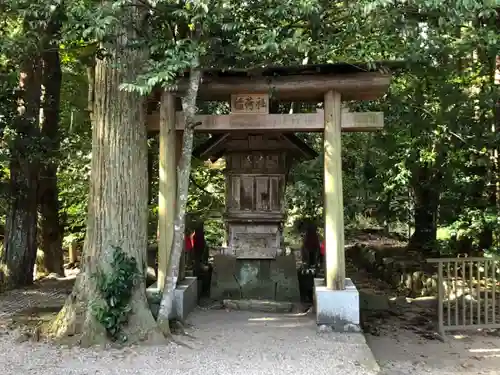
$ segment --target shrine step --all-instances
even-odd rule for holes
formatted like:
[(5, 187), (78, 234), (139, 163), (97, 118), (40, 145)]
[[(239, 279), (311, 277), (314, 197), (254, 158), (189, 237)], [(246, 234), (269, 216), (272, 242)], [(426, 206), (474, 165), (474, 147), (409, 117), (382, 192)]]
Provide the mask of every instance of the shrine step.
[(289, 313), (294, 311), (295, 304), (291, 302), (281, 302), (269, 300), (242, 299), (239, 300), (225, 299), (223, 301), (223, 307), (227, 309), (234, 310), (254, 311), (258, 312), (279, 313)]

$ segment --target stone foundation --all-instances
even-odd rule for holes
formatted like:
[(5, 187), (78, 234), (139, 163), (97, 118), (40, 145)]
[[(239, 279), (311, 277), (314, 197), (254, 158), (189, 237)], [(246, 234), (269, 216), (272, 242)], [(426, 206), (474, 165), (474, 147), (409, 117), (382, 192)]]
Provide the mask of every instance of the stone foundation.
[(210, 295), (212, 299), (220, 300), (229, 299), (246, 299), (280, 301), (296, 302), (300, 302), (300, 297), (299, 284), (296, 267), (295, 255), (292, 254), (288, 255), (280, 255), (273, 259), (236, 259), (236, 257), (229, 255), (214, 255)]
[(326, 288), (324, 279), (315, 279), (314, 294), (314, 299), (317, 325), (324, 325), (332, 328), (332, 330), (339, 332), (360, 332), (360, 317), (359, 294), (351, 279), (345, 278), (345, 290), (332, 290)]

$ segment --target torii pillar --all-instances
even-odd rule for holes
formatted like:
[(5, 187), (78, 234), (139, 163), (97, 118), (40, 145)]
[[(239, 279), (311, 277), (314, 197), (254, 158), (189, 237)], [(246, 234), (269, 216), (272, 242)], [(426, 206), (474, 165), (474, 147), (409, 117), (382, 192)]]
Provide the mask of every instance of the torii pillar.
[(339, 92), (329, 91), (325, 94), (324, 101), (324, 118), (325, 125), (324, 134), (324, 215), (325, 225), (324, 229), (325, 233), (325, 259), (326, 271), (325, 275), (326, 287), (333, 290), (343, 290), (345, 286), (345, 266), (344, 233), (343, 202), (341, 150), (341, 96)]
[[(174, 234), (175, 209), (177, 189), (177, 166), (179, 162), (182, 149), (182, 131), (176, 131), (175, 106), (175, 96), (165, 90), (161, 95), (160, 108), (159, 135), (159, 188), (158, 211), (158, 263), (157, 286), (161, 292), (164, 288)], [(180, 276), (179, 279), (182, 280), (184, 273), (182, 264), (179, 271)]]
[(325, 236), (325, 279), (315, 279), (314, 295), (317, 324), (330, 326), (337, 331), (360, 331), (359, 294), (351, 279), (346, 278), (345, 261), (344, 225), (341, 148), (342, 113), (341, 94), (329, 89), (324, 95), (324, 218), (325, 224), (324, 228)]
[(159, 193), (158, 216), (159, 223), (158, 228), (158, 269), (157, 282), (158, 288), (162, 291), (165, 284), (166, 276), (173, 238), (174, 232), (175, 205), (176, 199), (177, 173), (176, 169), (177, 163), (177, 152), (175, 121), (175, 97), (166, 91), (161, 96), (160, 114), (159, 161)]

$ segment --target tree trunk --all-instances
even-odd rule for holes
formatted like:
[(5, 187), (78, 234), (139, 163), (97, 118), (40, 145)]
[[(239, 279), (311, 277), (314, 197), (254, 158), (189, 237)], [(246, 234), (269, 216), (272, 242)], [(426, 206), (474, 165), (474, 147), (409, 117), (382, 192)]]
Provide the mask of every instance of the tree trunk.
[(106, 57), (96, 61), (94, 96), (92, 115), (93, 129), (93, 145), (87, 228), (83, 254), (83, 267), (72, 293), (56, 319), (52, 322), (51, 333), (59, 338), (73, 334), (80, 338), (81, 346), (87, 346), (107, 341), (104, 327), (94, 316), (91, 305), (103, 302), (93, 275), (98, 268), (109, 276), (112, 272), (108, 250), (113, 246), (118, 247), (126, 254), (135, 258), (139, 266), (140, 280), (134, 287), (129, 305), (131, 309), (127, 325), (122, 333), (128, 337), (128, 343), (163, 339), (149, 308), (146, 296), (146, 261), (148, 216), (147, 136), (144, 124), (143, 97), (138, 94), (119, 90), (120, 83), (135, 81), (135, 74), (145, 62), (145, 55), (136, 49), (131, 49), (127, 44), (129, 39), (135, 38), (135, 29), (142, 21), (139, 7), (132, 6), (125, 9), (119, 25), (125, 25), (126, 30), (118, 28), (110, 43), (102, 46), (108, 53)]
[(201, 70), (196, 66), (191, 69), (190, 73), (189, 86), (188, 91), (182, 102), (183, 111), (185, 115), (185, 129), (183, 133), (183, 143), (181, 156), (177, 172), (178, 176), (176, 211), (174, 226), (174, 231), (173, 246), (169, 260), (166, 280), (157, 320), (160, 327), (166, 335), (170, 333), (168, 318), (172, 310), (174, 292), (179, 274), (179, 266), (184, 246), (185, 220), (185, 216), (190, 176), (193, 144), (194, 129), (196, 125), (194, 121), (196, 112), (196, 101), (201, 75)]
[[(491, 169), (489, 175), (490, 188), (488, 192), (488, 200), (490, 208), (494, 211), (498, 218), (498, 197), (500, 193), (499, 188), (499, 174), (500, 170), (499, 165), (499, 150), (497, 144), (497, 142), (493, 141), (490, 151)], [(489, 67), (490, 80), (489, 84), (494, 85), (498, 85), (500, 82), (496, 81), (500, 72), (500, 58), (498, 55), (491, 58), (492, 57), (485, 56), (485, 65)], [(494, 237), (498, 237), (498, 232), (492, 228), (487, 228), (481, 235), (479, 241), (479, 251), (492, 249), (494, 242)], [(495, 114), (491, 128), (491, 138), (494, 140), (498, 139), (497, 134), (500, 128), (500, 114), (499, 110), (500, 102), (497, 95), (497, 100), (494, 106), (494, 114)], [(496, 31), (500, 33), (500, 6), (496, 12), (495, 19)]]
[(420, 184), (416, 184), (413, 188), (415, 196), (414, 211), (414, 217), (415, 229), (409, 241), (409, 248), (418, 250), (424, 255), (431, 255), (436, 251), (437, 227), (437, 215), (439, 204), (439, 191), (437, 187), (439, 183), (433, 180), (427, 181), (420, 179)]
[(40, 210), (42, 217), (42, 249), (44, 253), (43, 264), (46, 272), (64, 276), (62, 243), (63, 239), (63, 227), (59, 217), (59, 209), (56, 156), (59, 149), (59, 117), (60, 93), (62, 77), (58, 47), (58, 43), (54, 40), (59, 33), (61, 26), (59, 11), (57, 11), (48, 25), (45, 36), (47, 40), (42, 53), (42, 64), (43, 68), (42, 83), (44, 90), (42, 99), (41, 122), (41, 129), (45, 150), (44, 161), (40, 171), (40, 189), (39, 193), (40, 203)]
[(154, 184), (153, 178), (155, 158), (155, 154), (158, 154), (157, 150), (151, 146), (148, 146), (148, 156), (147, 160), (148, 170), (148, 205), (152, 203), (153, 201), (153, 182)]
[(30, 285), (33, 281), (33, 274), (37, 248), (37, 200), (39, 157), (37, 148), (39, 136), (38, 123), (40, 92), (40, 71), (37, 57), (33, 55), (26, 57), (21, 68), (18, 92), (18, 113), (13, 123), (16, 135), (11, 145), (10, 174), (10, 187), (11, 199), (6, 221), (4, 244), (4, 250), (0, 255), (0, 279), (5, 289), (10, 289)]
[[(490, 129), (490, 140), (488, 145), (489, 153), (490, 168), (485, 174), (485, 191), (487, 198), (488, 206), (485, 212), (498, 216), (498, 189), (499, 180), (498, 176), (499, 172), (499, 151), (497, 146), (498, 132), (499, 128), (498, 113), (498, 101), (493, 110), (495, 114)], [(495, 80), (498, 67), (498, 56), (491, 56), (482, 46), (478, 46), (477, 53), (483, 68), (483, 74), (488, 75), (490, 79), (485, 82), (485, 86), (495, 85)], [(478, 242), (479, 252), (492, 249), (494, 242), (494, 238), (497, 231), (492, 228), (490, 224), (485, 227), (483, 231), (479, 234)], [(491, 22), (496, 24), (496, 32), (500, 31), (500, 9), (499, 7)], [(484, 20), (478, 19), (475, 25), (478, 29), (478, 33), (484, 26)], [(489, 119), (483, 112), (480, 118), (482, 123), (487, 124)]]

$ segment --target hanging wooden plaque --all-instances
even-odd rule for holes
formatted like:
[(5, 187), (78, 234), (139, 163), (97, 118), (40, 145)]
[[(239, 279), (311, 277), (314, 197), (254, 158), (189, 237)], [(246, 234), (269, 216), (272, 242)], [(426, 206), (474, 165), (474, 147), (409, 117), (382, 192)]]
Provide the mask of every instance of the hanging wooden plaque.
[(232, 94), (231, 97), (231, 114), (269, 114), (269, 94)]

